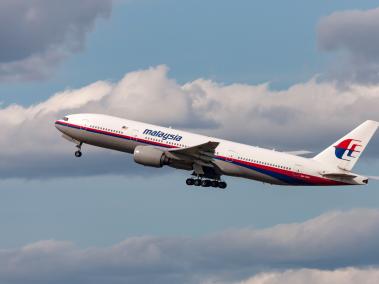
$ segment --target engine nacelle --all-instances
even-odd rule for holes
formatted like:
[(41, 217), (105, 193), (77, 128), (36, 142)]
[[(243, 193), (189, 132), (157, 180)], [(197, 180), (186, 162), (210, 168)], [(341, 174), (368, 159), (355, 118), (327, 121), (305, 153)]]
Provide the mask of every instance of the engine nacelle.
[(161, 150), (157, 148), (150, 146), (137, 146), (134, 151), (134, 161), (145, 166), (156, 167), (158, 168), (169, 164), (169, 159), (165, 156), (164, 151)]

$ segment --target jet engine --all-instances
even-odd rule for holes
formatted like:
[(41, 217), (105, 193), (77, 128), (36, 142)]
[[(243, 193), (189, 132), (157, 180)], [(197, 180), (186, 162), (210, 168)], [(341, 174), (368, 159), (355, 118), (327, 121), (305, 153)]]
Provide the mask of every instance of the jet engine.
[(169, 158), (166, 157), (163, 151), (157, 148), (150, 146), (137, 146), (134, 151), (134, 161), (145, 166), (155, 167), (160, 168), (158, 167), (163, 167), (163, 165), (168, 165), (169, 163)]

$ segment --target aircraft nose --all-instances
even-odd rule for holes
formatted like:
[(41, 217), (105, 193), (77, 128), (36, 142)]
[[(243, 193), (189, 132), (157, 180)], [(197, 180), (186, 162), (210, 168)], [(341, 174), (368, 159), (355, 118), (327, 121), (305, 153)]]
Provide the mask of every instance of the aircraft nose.
[(57, 129), (58, 130), (62, 132), (63, 126), (61, 124), (60, 120), (56, 120), (58, 121), (55, 121), (55, 126)]

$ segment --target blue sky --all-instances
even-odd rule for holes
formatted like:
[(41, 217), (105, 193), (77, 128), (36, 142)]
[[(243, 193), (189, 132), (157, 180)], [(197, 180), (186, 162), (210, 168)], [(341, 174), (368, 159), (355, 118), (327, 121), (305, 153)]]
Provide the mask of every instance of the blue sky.
[[(53, 126), (53, 121), (67, 111), (96, 111), (163, 124), (172, 124), (186, 129), (259, 145), (287, 149), (307, 148), (318, 152), (367, 118), (377, 119), (379, 80), (374, 76), (379, 56), (352, 43), (362, 40), (362, 46), (376, 44), (378, 22), (367, 25), (367, 37), (358, 37), (362, 30), (351, 28), (351, 37), (343, 34), (343, 26), (350, 27), (349, 22), (342, 24), (335, 12), (358, 10), (376, 11), (375, 1), (185, 1), (163, 0), (119, 1), (97, 0), (92, 2), (82, 0), (78, 18), (71, 19), (77, 33), (71, 37), (59, 39), (46, 33), (46, 48), (17, 59), (6, 58), (10, 52), (0, 46), (0, 112), (0, 125), (4, 132), (0, 142), (0, 222), (2, 229), (0, 236), (0, 249), (9, 250), (46, 240), (69, 241), (81, 249), (110, 247), (133, 237), (147, 236), (167, 238), (200, 238), (228, 230), (262, 230), (276, 225), (297, 222), (304, 225), (314, 217), (317, 222), (337, 210), (365, 218), (379, 213), (379, 190), (374, 182), (363, 188), (327, 188), (277, 187), (246, 180), (227, 178), (229, 185), (228, 191), (188, 189), (184, 183), (187, 173), (168, 169), (145, 169), (133, 163), (131, 156), (85, 146), (83, 159), (79, 161), (73, 157), (74, 146), (59, 137)], [(371, 175), (379, 175), (378, 137), (375, 137), (354, 171)], [(187, 94), (192, 98), (175, 101), (177, 105), (160, 102), (156, 108), (168, 108), (164, 115), (155, 114), (148, 96), (162, 98), (160, 92), (175, 96)], [(259, 265), (238, 275), (224, 271), (226, 283), (248, 278), (260, 270)], [(197, 108), (178, 105), (195, 102), (197, 94), (203, 92), (208, 105)], [(257, 109), (233, 109), (233, 101), (245, 100), (239, 106), (257, 103), (263, 112), (256, 114)], [(207, 115), (218, 102), (218, 93), (226, 96), (220, 107), (226, 113)], [(53, 9), (42, 0), (34, 0), (27, 9)], [(66, 100), (59, 103), (48, 99), (54, 95), (67, 90)], [(68, 24), (58, 17), (50, 21), (56, 29), (64, 29)], [(0, 29), (0, 41), (14, 39), (7, 37), (7, 29)], [(214, 278), (209, 278), (176, 280), (191, 283), (196, 283)], [(138, 94), (124, 101), (121, 97), (123, 92)], [(376, 233), (377, 225), (373, 220), (367, 227)], [(12, 6), (10, 0), (0, 6), (0, 11)], [(68, 11), (76, 6), (75, 1), (67, 1)], [(130, 283), (146, 283), (146, 278), (137, 278)], [(249, 101), (250, 92), (260, 99)], [(367, 74), (372, 75), (369, 82), (361, 78)], [(85, 18), (81, 8), (91, 11)], [(87, 96), (84, 103), (79, 102), (79, 96)], [(360, 23), (353, 16), (352, 27)], [(353, 211), (358, 208), (373, 209), (369, 211)], [(375, 266), (379, 263), (376, 259), (368, 265)], [(346, 72), (346, 66), (357, 66)], [(313, 266), (297, 264), (296, 268)], [(94, 99), (95, 94), (100, 94), (102, 99)], [(55, 249), (62, 244), (49, 244)], [(345, 267), (338, 264), (326, 268)], [(24, 28), (20, 26), (21, 42)], [(15, 69), (11, 62), (21, 64)], [(95, 86), (89, 85), (97, 81), (103, 81)], [(28, 58), (39, 59), (29, 63)], [(326, 267), (314, 265), (318, 270)], [(341, 14), (348, 19), (350, 14)], [(147, 106), (136, 110), (136, 106)]]

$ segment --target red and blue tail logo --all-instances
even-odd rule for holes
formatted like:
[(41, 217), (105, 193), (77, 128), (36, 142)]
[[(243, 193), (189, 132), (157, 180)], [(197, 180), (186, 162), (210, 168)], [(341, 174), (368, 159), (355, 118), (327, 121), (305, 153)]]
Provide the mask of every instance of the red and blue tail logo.
[[(350, 159), (348, 159), (348, 157), (353, 158), (357, 158), (353, 156), (354, 153), (358, 153), (362, 151), (357, 150), (356, 151), (357, 147), (361, 147), (363, 146), (359, 144), (354, 142), (362, 142), (359, 140), (351, 139), (347, 139), (334, 146), (335, 148), (335, 153), (336, 157), (343, 160), (350, 161)], [(346, 152), (348, 152), (346, 156), (344, 158), (344, 156)]]

